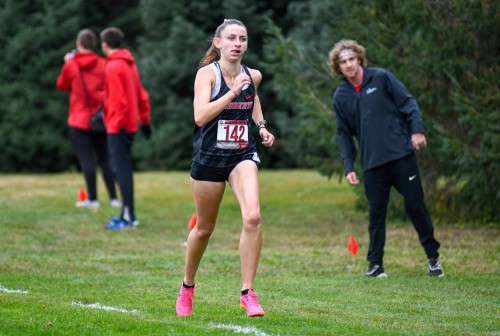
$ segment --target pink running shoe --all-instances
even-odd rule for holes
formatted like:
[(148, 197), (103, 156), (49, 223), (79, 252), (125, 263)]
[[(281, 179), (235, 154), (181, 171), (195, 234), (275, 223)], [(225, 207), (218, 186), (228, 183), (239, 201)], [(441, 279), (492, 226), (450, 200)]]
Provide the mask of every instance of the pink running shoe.
[(192, 314), (193, 306), (194, 298), (193, 300), (194, 294), (194, 288), (190, 288), (188, 289), (181, 285), (181, 289), (178, 297), (176, 303), (176, 311), (178, 316), (189, 316)]
[(255, 294), (252, 289), (249, 289), (248, 294), (246, 295), (242, 295), (240, 298), (240, 305), (242, 308), (247, 310), (247, 314), (249, 317), (260, 316), (264, 316), (265, 314), (264, 310), (261, 307), (257, 301), (258, 297), (259, 296)]

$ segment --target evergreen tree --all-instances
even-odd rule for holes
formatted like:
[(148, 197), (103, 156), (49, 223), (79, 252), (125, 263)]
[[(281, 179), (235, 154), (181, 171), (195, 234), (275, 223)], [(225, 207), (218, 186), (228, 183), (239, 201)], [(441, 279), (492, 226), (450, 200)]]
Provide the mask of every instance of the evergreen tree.
[(64, 1), (8, 0), (0, 10), (0, 37), (2, 48), (0, 55), (0, 99), (1, 103), (0, 108), (0, 146), (3, 154), (0, 158), (1, 171), (59, 171), (66, 168), (71, 160), (70, 149), (66, 139), (66, 103), (59, 99), (59, 94), (55, 88), (55, 79), (62, 65), (64, 53), (74, 48), (74, 35), (71, 42), (65, 35), (67, 31), (77, 31), (80, 22), (77, 17), (80, 1)]
[[(143, 75), (144, 84), (150, 93), (152, 106), (152, 122), (154, 133), (151, 142), (138, 141), (134, 152), (139, 166), (143, 169), (189, 169), (192, 156), (192, 133), (194, 125), (193, 114), (193, 86), (199, 63), (211, 43), (216, 28), (227, 18), (235, 18), (241, 20), (247, 27), (249, 38), (249, 49), (245, 55), (244, 64), (253, 68), (262, 69), (261, 64), (266, 21), (267, 17), (278, 17), (284, 10), (285, 2), (278, 2), (270, 6), (266, 1), (255, 1), (250, 4), (234, 0), (189, 1), (183, 0), (174, 2), (166, 0), (162, 1), (143, 0), (141, 4), (145, 33), (140, 40), (140, 52), (139, 65)], [(270, 77), (264, 72), (264, 79), (259, 91), (265, 115), (273, 126), (273, 97), (266, 85)], [(271, 151), (272, 155), (268, 155), (269, 150), (260, 150), (264, 166), (279, 165), (280, 155)]]
[(135, 35), (140, 32), (141, 23), (134, 9), (139, 1), (104, 2), (99, 1), (65, 0), (6, 0), (0, 10), (0, 44), (2, 48), (0, 55), (0, 99), (2, 103), (0, 107), (0, 146), (3, 150), (0, 159), (0, 170), (4, 172), (54, 172), (67, 170), (77, 166), (75, 158), (68, 141), (67, 131), (68, 95), (57, 91), (55, 83), (62, 66), (65, 53), (75, 48), (76, 34), (82, 29), (87, 27), (95, 30), (97, 34), (104, 27), (113, 25), (124, 26), (128, 43), (133, 46)]
[(136, 57), (143, 84), (151, 95), (153, 138), (148, 144), (138, 136), (133, 156), (139, 169), (188, 169), (192, 153), (191, 134), (193, 126), (193, 85), (199, 61), (210, 45), (215, 29), (225, 18), (241, 19), (249, 30), (249, 48), (244, 60), (245, 65), (262, 70), (263, 80), (259, 92), (265, 114), (277, 139), (273, 148), (260, 151), (264, 167), (313, 167), (328, 176), (342, 177), (342, 167), (336, 142), (332, 94), (341, 79), (329, 73), (326, 63), (328, 51), (339, 39), (352, 38), (366, 46), (370, 65), (389, 68), (413, 93), (422, 110), (429, 146), (419, 157), (424, 185), (432, 201), (430, 205), (436, 215), (450, 219), (477, 218), (494, 221), (499, 218), (500, 179), (497, 175), (500, 166), (498, 125), (500, 100), (498, 78), (499, 39), (492, 37), (492, 33), (499, 31), (499, 2), (490, 0), (444, 1), (374, 1), (354, 0), (348, 3), (337, 0), (291, 1), (287, 0), (242, 2), (235, 0), (178, 1), (156, 0), (100, 1), (96, 0), (4, 0), (0, 9), (0, 98), (2, 102), (0, 109), (0, 172), (56, 172), (77, 167), (67, 136), (68, 96), (55, 89), (55, 82), (63, 63), (63, 54), (74, 48), (77, 31), (89, 27), (97, 33), (109, 26), (118, 26), (126, 33), (126, 46)]
[[(500, 179), (496, 174), (500, 167), (498, 122), (500, 101), (497, 76), (498, 68), (499, 40), (490, 37), (490, 32), (499, 31), (499, 3), (492, 1), (354, 1), (348, 2), (320, 0), (312, 2), (295, 1), (288, 4), (293, 28), (284, 36), (277, 27), (269, 31), (273, 37), (267, 42), (268, 70), (274, 73), (273, 87), (278, 93), (284, 89), (295, 92), (293, 97), (282, 95), (278, 96), (291, 108), (292, 114), (283, 114), (282, 123), (289, 126), (286, 148), (299, 153), (303, 147), (309, 150), (301, 157), (327, 175), (337, 174), (341, 177), (342, 171), (335, 139), (335, 129), (331, 99), (340, 79), (327, 73), (327, 55), (334, 43), (343, 38), (355, 39), (366, 47), (370, 66), (380, 66), (388, 68), (400, 78), (414, 95), (422, 110), (429, 146), (419, 157), (424, 185), (431, 200), (430, 205), (437, 217), (451, 220), (478, 219), (492, 222), (499, 219)], [(362, 189), (358, 188), (360, 201), (364, 199)], [(398, 204), (393, 209), (404, 208)], [(401, 202), (398, 197), (392, 202)]]

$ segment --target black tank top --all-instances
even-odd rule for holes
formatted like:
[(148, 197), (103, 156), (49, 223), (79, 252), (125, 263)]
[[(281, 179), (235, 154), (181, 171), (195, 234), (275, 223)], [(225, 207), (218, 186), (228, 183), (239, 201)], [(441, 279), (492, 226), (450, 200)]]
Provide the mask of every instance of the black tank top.
[[(238, 164), (242, 159), (243, 156), (256, 152), (255, 142), (253, 138), (250, 134), (252, 123), (252, 116), (254, 101), (255, 88), (253, 80), (247, 67), (242, 66), (243, 70), (251, 79), (251, 83), (236, 97), (230, 102), (218, 116), (202, 127), (194, 126), (193, 135), (194, 161), (204, 165), (215, 167), (227, 167)], [(219, 64), (215, 62), (211, 65), (216, 77), (216, 84), (212, 92), (212, 97), (210, 101), (215, 101), (224, 95), (230, 90), (224, 81)], [(216, 92), (220, 85), (218, 93)]]

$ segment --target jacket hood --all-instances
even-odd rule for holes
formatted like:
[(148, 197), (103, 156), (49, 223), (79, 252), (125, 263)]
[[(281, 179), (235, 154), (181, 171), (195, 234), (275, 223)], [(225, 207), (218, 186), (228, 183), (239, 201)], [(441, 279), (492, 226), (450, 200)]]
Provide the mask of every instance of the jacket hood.
[(126, 49), (119, 49), (107, 56), (108, 60), (113, 60), (120, 59), (125, 61), (130, 64), (131, 64), (135, 62), (135, 60), (132, 54)]
[(89, 69), (94, 67), (98, 61), (100, 57), (96, 54), (92, 52), (90, 53), (79, 53), (79, 52), (75, 54), (74, 59), (74, 60), (81, 70), (82, 69)]

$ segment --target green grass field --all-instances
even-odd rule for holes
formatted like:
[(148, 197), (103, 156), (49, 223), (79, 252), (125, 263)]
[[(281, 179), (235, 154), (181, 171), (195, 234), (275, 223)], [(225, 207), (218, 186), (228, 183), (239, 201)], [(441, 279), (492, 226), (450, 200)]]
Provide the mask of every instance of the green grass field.
[[(101, 208), (97, 211), (75, 208), (78, 191), (83, 185), (81, 174), (33, 175), (0, 175), (0, 335), (247, 335), (266, 336), (289, 335), (500, 335), (500, 243), (498, 222), (482, 228), (460, 223), (436, 223), (436, 235), (442, 244), (441, 259), (446, 275), (442, 278), (429, 278), (426, 274), (426, 258), (410, 223), (389, 221), (385, 259), (386, 279), (367, 279), (362, 276), (368, 267), (365, 259), (368, 243), (366, 214), (354, 210), (355, 197), (352, 187), (327, 179), (312, 171), (264, 171), (260, 173), (264, 242), (255, 289), (267, 314), (262, 318), (248, 318), (239, 306), (240, 277), (238, 247), (241, 224), (239, 208), (229, 188), (222, 205), (218, 224), (198, 273), (194, 312), (190, 318), (178, 318), (175, 312), (175, 302), (182, 279), (187, 225), (194, 210), (188, 172), (161, 172), (137, 173), (135, 177), (137, 214), (141, 223), (136, 230), (106, 231), (103, 226), (118, 212), (109, 207), (101, 179), (99, 185)], [(354, 258), (346, 249), (351, 233), (361, 246)]]

